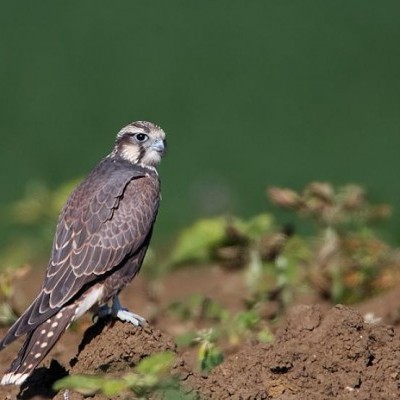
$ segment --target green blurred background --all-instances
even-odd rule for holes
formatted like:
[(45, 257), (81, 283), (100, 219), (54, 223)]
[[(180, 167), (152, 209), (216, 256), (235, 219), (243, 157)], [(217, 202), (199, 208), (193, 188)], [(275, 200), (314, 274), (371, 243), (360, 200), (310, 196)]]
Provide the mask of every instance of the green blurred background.
[[(388, 202), (397, 210), (400, 197), (398, 163), (400, 148), (400, 1), (242, 1), (144, 1), (122, 0), (111, 2), (96, 0), (74, 1), (8, 1), (2, 1), (0, 16), (1, 93), (0, 98), (0, 208), (20, 198), (32, 182), (43, 182), (52, 187), (84, 175), (111, 149), (115, 135), (122, 126), (134, 120), (148, 120), (158, 123), (167, 132), (169, 152), (159, 169), (163, 184), (163, 200), (155, 240), (160, 240), (200, 216), (226, 212), (247, 216), (273, 208), (266, 202), (265, 187), (275, 185), (299, 188), (313, 180), (330, 181), (337, 184), (352, 182), (364, 185), (375, 200)], [(386, 228), (397, 243), (400, 233), (399, 216), (397, 212)], [(10, 237), (5, 224), (1, 224), (0, 238)]]

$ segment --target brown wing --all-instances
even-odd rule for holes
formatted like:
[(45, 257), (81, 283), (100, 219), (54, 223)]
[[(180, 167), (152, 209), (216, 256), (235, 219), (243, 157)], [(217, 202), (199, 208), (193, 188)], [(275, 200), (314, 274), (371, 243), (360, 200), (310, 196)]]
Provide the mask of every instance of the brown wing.
[(134, 253), (141, 247), (152, 227), (158, 207), (158, 181), (152, 177), (145, 176), (133, 179), (126, 185), (121, 194), (119, 189), (115, 193), (115, 186), (110, 183), (101, 188), (88, 204), (82, 209), (77, 203), (69, 208), (75, 211), (81, 209), (77, 215), (73, 217), (68, 225), (68, 219), (64, 218), (62, 226), (57, 233), (51, 262), (47, 274), (43, 290), (50, 295), (50, 307), (54, 308), (66, 303), (70, 299), (86, 284), (98, 276), (106, 273), (121, 263), (124, 258)]
[(0, 344), (1, 349), (16, 337), (26, 333), (52, 315), (91, 282), (113, 270), (122, 260), (138, 251), (151, 230), (157, 213), (159, 200), (159, 183), (157, 175), (140, 167), (123, 167), (116, 165), (105, 165), (103, 161), (73, 193), (67, 202), (60, 216), (53, 245), (52, 255), (41, 292), (34, 302), (15, 324)]

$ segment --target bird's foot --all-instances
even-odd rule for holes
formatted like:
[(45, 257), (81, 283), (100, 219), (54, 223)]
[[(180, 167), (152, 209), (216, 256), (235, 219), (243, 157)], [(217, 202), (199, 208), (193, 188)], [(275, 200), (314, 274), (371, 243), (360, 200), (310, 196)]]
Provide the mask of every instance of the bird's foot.
[(136, 326), (142, 326), (147, 322), (145, 318), (141, 317), (141, 316), (128, 311), (124, 309), (118, 310), (114, 316), (122, 321), (124, 321), (129, 322)]
[(119, 319), (123, 321), (129, 322), (136, 326), (144, 326), (147, 321), (146, 320), (146, 319), (139, 315), (128, 311), (127, 309), (122, 307), (119, 301), (118, 297), (115, 297), (113, 301), (111, 313), (114, 317)]
[(104, 305), (98, 308), (97, 314), (98, 318), (102, 318), (108, 316), (112, 314), (112, 310), (108, 305)]

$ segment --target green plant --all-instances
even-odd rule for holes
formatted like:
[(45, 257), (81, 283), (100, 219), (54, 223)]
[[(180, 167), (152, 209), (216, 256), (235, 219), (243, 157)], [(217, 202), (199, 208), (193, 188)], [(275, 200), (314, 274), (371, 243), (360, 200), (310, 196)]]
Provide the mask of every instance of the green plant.
[(194, 341), (199, 343), (198, 356), (198, 363), (199, 369), (203, 372), (209, 372), (223, 361), (223, 354), (222, 352), (215, 343), (216, 337), (212, 329), (208, 330), (203, 330), (199, 332), (197, 337), (194, 338)]
[(273, 219), (269, 214), (261, 214), (247, 221), (234, 217), (218, 217), (200, 220), (184, 230), (180, 233), (172, 250), (168, 263), (169, 267), (174, 267), (185, 264), (194, 263), (218, 262), (224, 264), (225, 267), (242, 267), (247, 261), (247, 249), (249, 245), (256, 242), (262, 234), (274, 231), (275, 227)]
[(174, 314), (185, 321), (189, 320), (193, 322), (199, 321), (204, 325), (213, 325), (211, 327), (194, 331), (189, 330), (175, 339), (179, 347), (188, 347), (197, 346), (197, 356), (199, 369), (204, 372), (208, 372), (223, 361), (223, 350), (221, 350), (220, 345), (225, 347), (236, 346), (245, 340), (251, 337), (264, 342), (271, 342), (273, 338), (271, 333), (259, 314), (257, 308), (253, 307), (255, 303), (248, 309), (237, 313), (232, 313), (215, 301), (200, 295), (193, 295), (187, 301), (181, 302), (174, 302), (168, 309), (169, 312)]
[(351, 303), (363, 299), (373, 291), (379, 290), (379, 277), (394, 268), (393, 259), (395, 254), (391, 248), (379, 238), (373, 227), (374, 223), (390, 216), (390, 207), (384, 204), (374, 205), (369, 202), (363, 189), (359, 186), (351, 184), (336, 188), (326, 182), (316, 182), (309, 184), (301, 193), (285, 188), (269, 188), (268, 194), (272, 202), (281, 207), (294, 211), (298, 216), (311, 220), (315, 227), (315, 233), (308, 240), (309, 256), (303, 263), (303, 270), (307, 271), (305, 278), (310, 284), (312, 288), (323, 296), (335, 302)]
[(171, 396), (174, 392), (178, 398), (186, 398), (183, 392), (179, 390), (179, 386), (176, 380), (168, 374), (174, 362), (175, 358), (174, 354), (170, 352), (162, 352), (150, 356), (143, 359), (136, 367), (134, 371), (117, 378), (104, 375), (99, 376), (81, 375), (71, 375), (61, 379), (54, 384), (54, 390), (73, 390), (86, 395), (92, 395), (96, 393), (101, 393), (106, 396), (111, 398), (125, 392), (133, 392), (139, 396), (146, 396), (150, 393), (159, 392), (164, 392)]

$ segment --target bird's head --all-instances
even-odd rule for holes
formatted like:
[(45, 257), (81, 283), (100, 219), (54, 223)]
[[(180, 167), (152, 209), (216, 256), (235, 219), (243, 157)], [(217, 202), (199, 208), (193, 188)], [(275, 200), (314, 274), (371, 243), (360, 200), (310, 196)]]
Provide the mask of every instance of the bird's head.
[(115, 146), (111, 156), (115, 156), (120, 157), (132, 163), (148, 167), (155, 167), (160, 161), (165, 152), (166, 144), (165, 133), (161, 128), (151, 122), (143, 121), (137, 121), (128, 125), (121, 129), (117, 136)]

